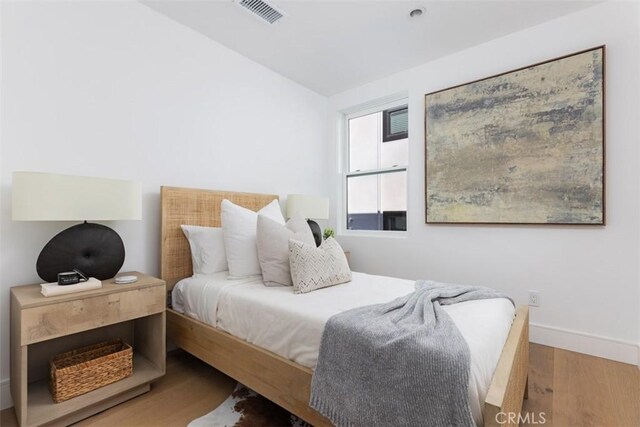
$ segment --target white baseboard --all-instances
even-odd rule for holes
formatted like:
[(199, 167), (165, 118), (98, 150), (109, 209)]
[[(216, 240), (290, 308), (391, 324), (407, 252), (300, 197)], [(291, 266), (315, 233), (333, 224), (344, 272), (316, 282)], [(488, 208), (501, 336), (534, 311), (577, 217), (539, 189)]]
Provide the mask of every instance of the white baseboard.
[(13, 406), (10, 389), (10, 381), (8, 377), (4, 379), (0, 380), (0, 410), (4, 410)]
[(591, 355), (621, 362), (640, 366), (640, 346), (636, 343), (618, 340), (596, 335), (533, 323), (530, 323), (530, 342)]

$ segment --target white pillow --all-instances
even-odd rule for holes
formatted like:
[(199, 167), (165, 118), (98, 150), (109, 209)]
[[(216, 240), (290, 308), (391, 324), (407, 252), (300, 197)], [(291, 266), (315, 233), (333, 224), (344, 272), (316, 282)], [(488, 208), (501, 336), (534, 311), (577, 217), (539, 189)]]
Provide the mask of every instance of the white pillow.
[(314, 244), (309, 244), (289, 239), (290, 265), (295, 294), (305, 293), (322, 288), (350, 281), (352, 276), (344, 251), (336, 240), (330, 236), (318, 248)]
[(227, 260), (223, 238), (222, 228), (207, 227), (188, 225), (181, 225), (182, 230), (188, 240), (191, 251), (193, 271), (193, 275), (204, 274), (210, 274), (228, 270)]
[(258, 213), (281, 224), (285, 224), (277, 198), (256, 213), (233, 203), (226, 199), (221, 202), (221, 212), (222, 228), (230, 278), (241, 278), (261, 274), (256, 245), (256, 233)]
[(314, 237), (308, 224), (301, 214), (297, 213), (285, 225), (282, 225), (262, 215), (258, 215), (257, 224), (257, 243), (258, 257), (262, 273), (264, 284), (268, 286), (275, 286), (279, 285), (292, 286), (293, 284), (290, 270), (289, 259), (289, 250), (288, 243), (290, 238), (299, 241), (310, 244), (315, 245)]

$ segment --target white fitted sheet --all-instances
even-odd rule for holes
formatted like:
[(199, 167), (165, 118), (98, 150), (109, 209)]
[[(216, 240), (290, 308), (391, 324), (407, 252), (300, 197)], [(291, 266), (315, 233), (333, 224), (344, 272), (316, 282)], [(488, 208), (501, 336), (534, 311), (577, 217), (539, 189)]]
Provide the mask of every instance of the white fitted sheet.
[[(329, 317), (352, 308), (387, 302), (414, 291), (414, 281), (354, 272), (352, 282), (303, 294), (294, 294), (291, 287), (265, 287), (260, 276), (237, 280), (226, 280), (227, 272), (212, 275), (188, 278), (179, 282), (173, 290), (173, 308), (189, 316), (226, 331), (233, 335), (312, 369), (316, 366), (323, 329)], [(443, 307), (453, 320), (468, 344), (471, 356), (471, 365), (469, 383), (469, 400), (473, 416), (477, 424), (482, 425), (482, 407), (495, 369), (515, 314), (514, 306), (507, 299), (489, 299), (461, 303)]]

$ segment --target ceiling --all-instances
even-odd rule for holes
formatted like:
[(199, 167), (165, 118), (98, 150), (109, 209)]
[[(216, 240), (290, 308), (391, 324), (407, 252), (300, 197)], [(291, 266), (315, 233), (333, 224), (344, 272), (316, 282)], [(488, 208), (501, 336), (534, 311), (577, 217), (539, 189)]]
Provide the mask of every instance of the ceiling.
[[(230, 0), (141, 0), (145, 4), (168, 17), (193, 29), (288, 78), (321, 94), (329, 96), (391, 74), (590, 6), (597, 2), (579, 1), (414, 1), (410, 0), (382, 1), (312, 1), (272, 0), (272, 4), (285, 13), (285, 17), (273, 25), (261, 21)], [(416, 7), (423, 7), (426, 11), (420, 18), (409, 18), (409, 12)]]

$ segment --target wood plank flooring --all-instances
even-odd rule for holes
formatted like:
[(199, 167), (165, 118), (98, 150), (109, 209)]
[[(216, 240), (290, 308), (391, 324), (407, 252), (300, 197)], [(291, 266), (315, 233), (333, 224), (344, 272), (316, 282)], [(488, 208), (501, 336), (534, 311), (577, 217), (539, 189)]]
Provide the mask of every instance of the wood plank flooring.
[[(529, 399), (525, 401), (523, 412), (533, 414), (545, 412), (546, 425), (552, 425), (561, 427), (584, 426), (640, 427), (640, 371), (637, 366), (617, 362), (573, 352), (531, 344), (530, 356)], [(522, 425), (541, 425), (530, 422)]]
[[(530, 359), (529, 398), (524, 405), (523, 416), (529, 415), (522, 426), (551, 426), (564, 427), (583, 426), (640, 427), (640, 370), (635, 366), (539, 345), (530, 344)], [(235, 385), (234, 381), (195, 358), (181, 351), (169, 353), (167, 360), (167, 375), (152, 386), (150, 392), (82, 421), (75, 425), (106, 427), (185, 426), (192, 420), (211, 411), (227, 398)], [(17, 425), (12, 408), (1, 412), (0, 423), (1, 427), (13, 427)]]

